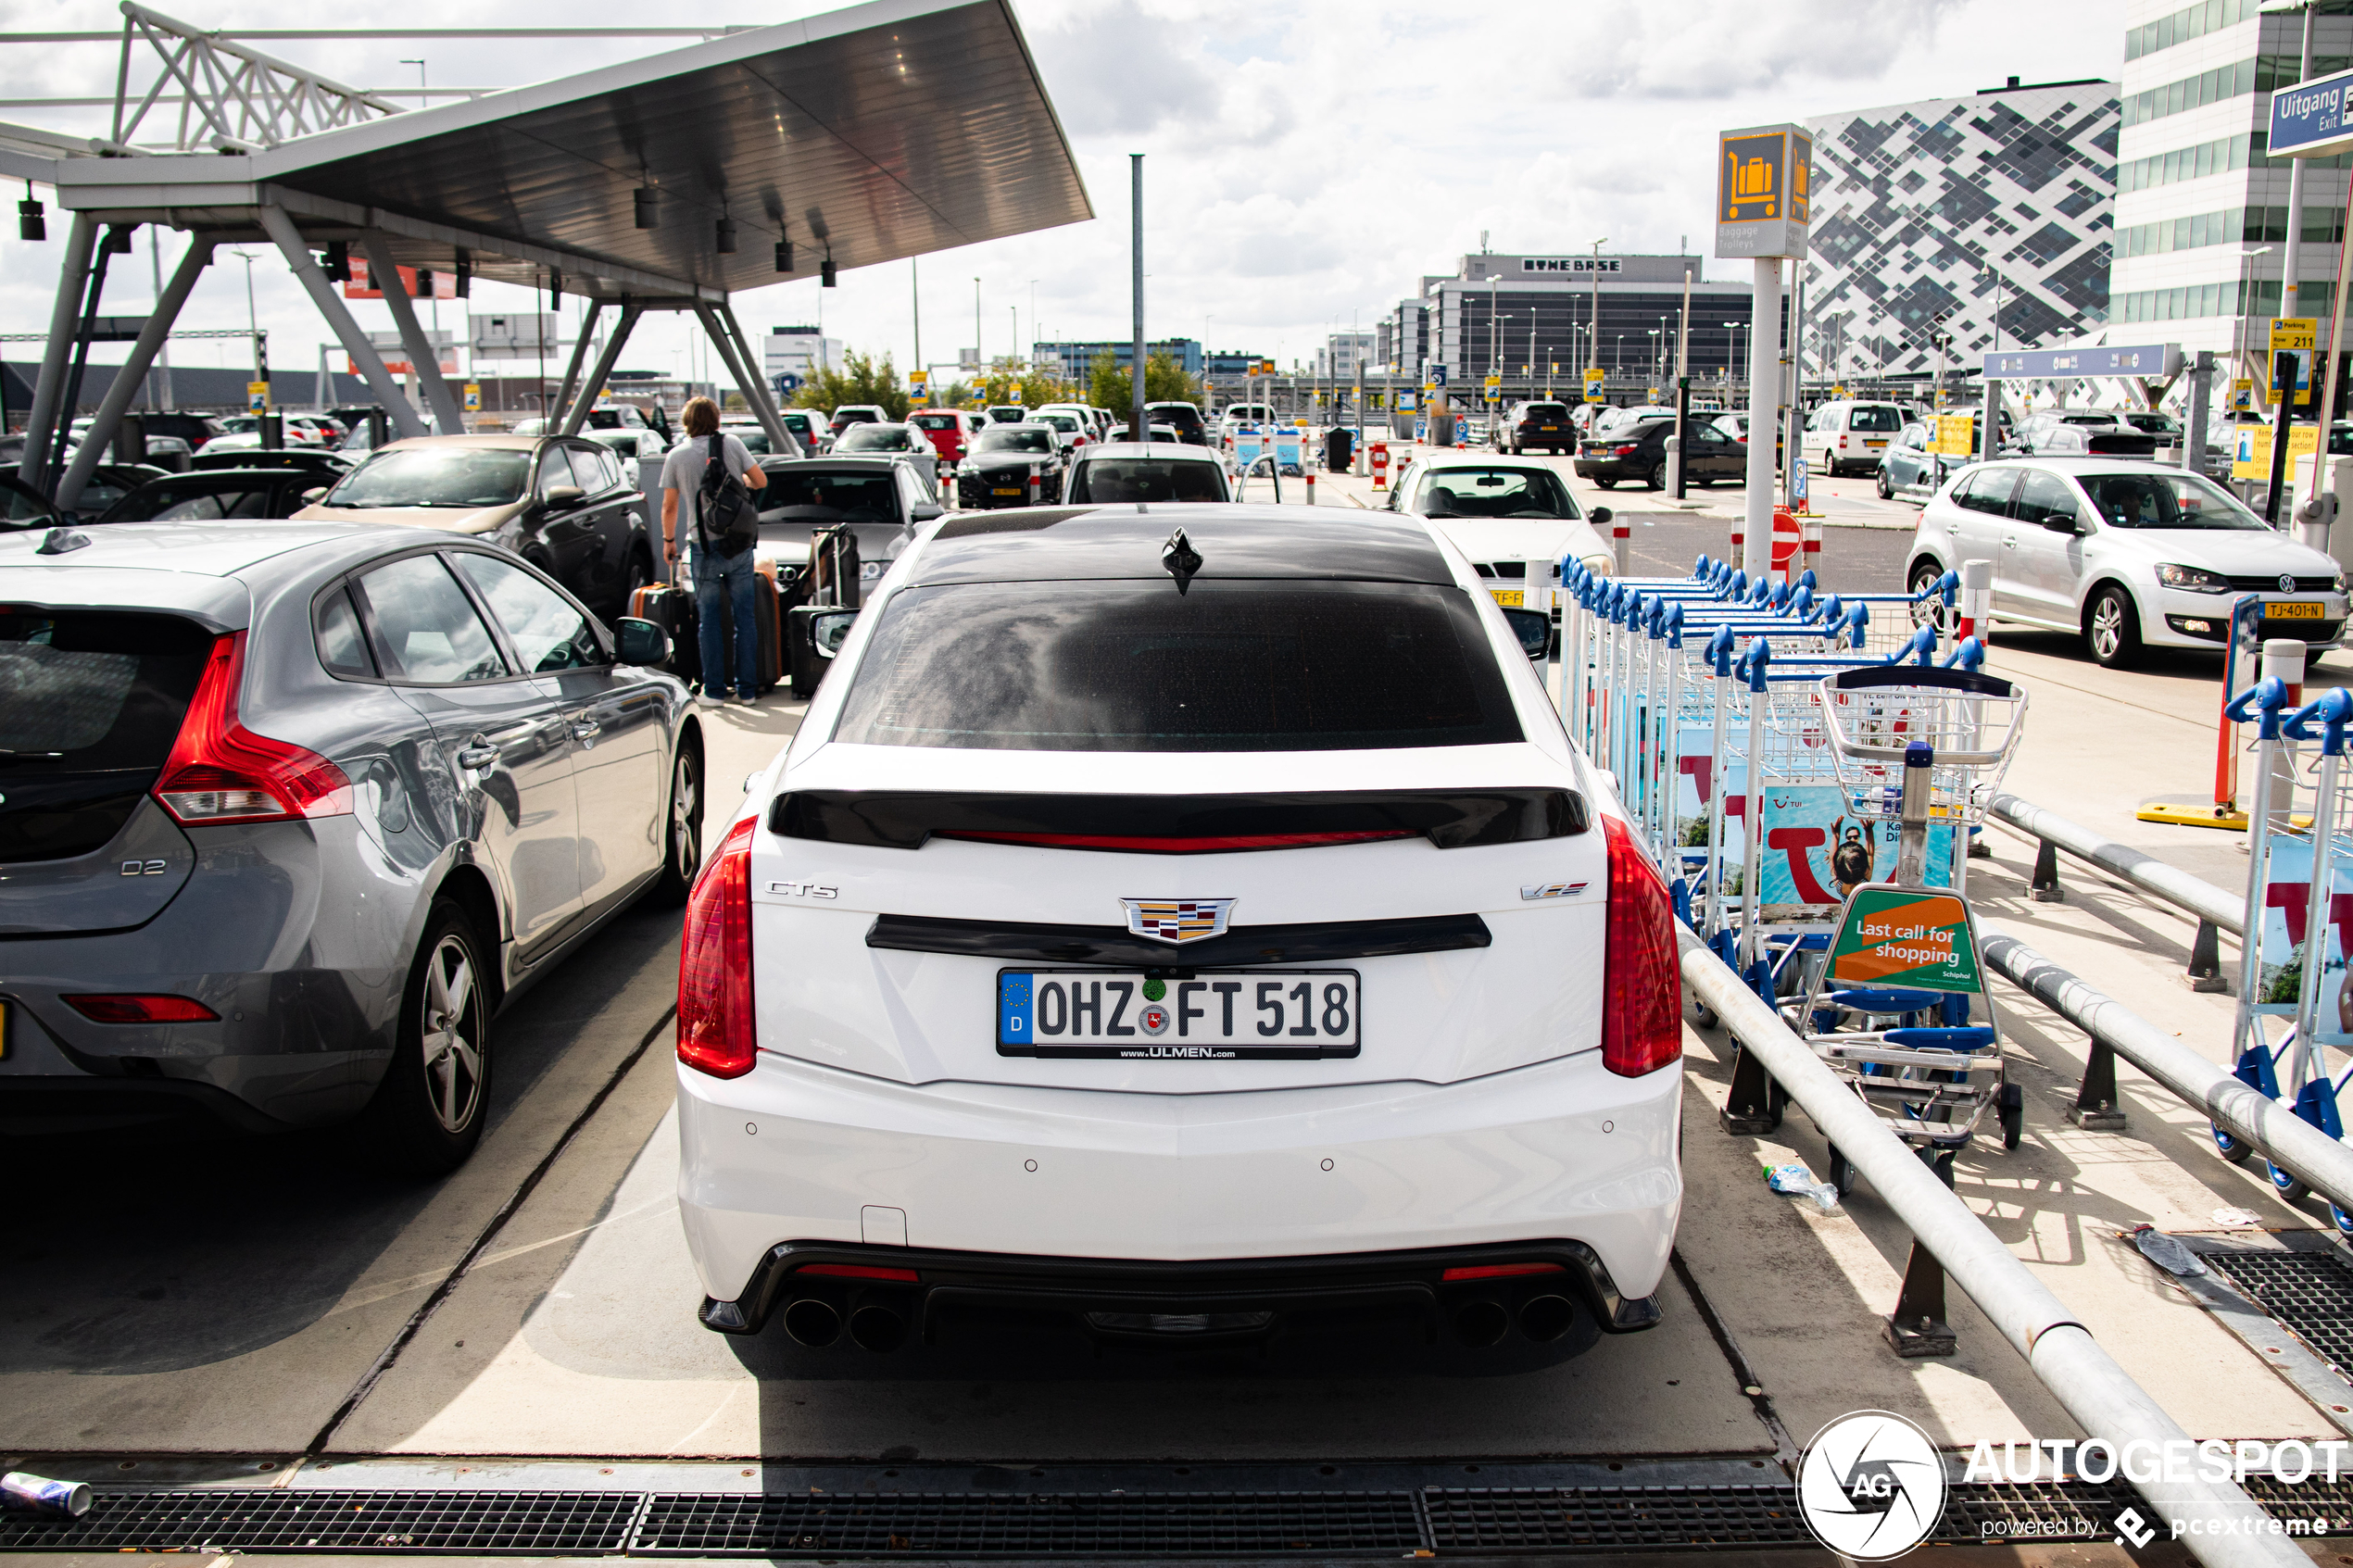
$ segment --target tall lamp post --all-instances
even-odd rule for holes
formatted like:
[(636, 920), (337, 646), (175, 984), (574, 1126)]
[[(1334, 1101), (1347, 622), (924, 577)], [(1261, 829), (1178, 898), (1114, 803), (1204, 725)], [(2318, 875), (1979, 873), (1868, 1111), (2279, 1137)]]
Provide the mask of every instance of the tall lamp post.
[(1733, 375), (1740, 362), (1739, 354), (1738, 334), (1743, 323), (1735, 320), (1723, 323), (1730, 336), (1730, 351), (1726, 370), (1728, 399), (1732, 381)]

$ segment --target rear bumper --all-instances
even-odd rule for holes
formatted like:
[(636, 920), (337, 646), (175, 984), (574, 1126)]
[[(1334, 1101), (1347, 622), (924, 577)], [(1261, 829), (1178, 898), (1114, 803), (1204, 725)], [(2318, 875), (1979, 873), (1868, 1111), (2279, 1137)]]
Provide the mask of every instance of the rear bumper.
[(1608, 1073), (1594, 1051), (1454, 1084), (1381, 1083), (1233, 1093), (1145, 1094), (961, 1083), (903, 1085), (763, 1052), (753, 1073), (729, 1081), (678, 1068), (681, 1217), (706, 1295), (736, 1301), (776, 1248), (899, 1239), (916, 1248), (1041, 1260), (1098, 1259), (1140, 1267), (1257, 1268), (1256, 1260), (1327, 1260), (1472, 1247), (1580, 1244), (1624, 1298), (1649, 1297), (1665, 1270), (1680, 1210), (1680, 1064), (1635, 1079)]
[[(1592, 1248), (1579, 1242), (1554, 1239), (1526, 1244), (1366, 1254), (1189, 1262), (1014, 1256), (815, 1242), (785, 1242), (768, 1251), (734, 1300), (705, 1299), (698, 1315), (705, 1326), (724, 1334), (757, 1335), (774, 1313), (800, 1301), (822, 1301), (840, 1322), (873, 1305), (890, 1312), (928, 1343), (945, 1320), (964, 1312), (1015, 1311), (1072, 1317), (1098, 1338), (1251, 1338), (1302, 1316), (1348, 1319), (1391, 1316), (1417, 1323), (1432, 1339), (1467, 1310), (1491, 1302), (1510, 1320), (1528, 1321), (1530, 1303), (1573, 1302), (1589, 1326), (1622, 1334), (1654, 1326), (1661, 1316), (1655, 1298), (1625, 1298)], [(1541, 1338), (1561, 1338), (1574, 1320), (1555, 1310)], [(1168, 1319), (1202, 1319), (1170, 1326)]]

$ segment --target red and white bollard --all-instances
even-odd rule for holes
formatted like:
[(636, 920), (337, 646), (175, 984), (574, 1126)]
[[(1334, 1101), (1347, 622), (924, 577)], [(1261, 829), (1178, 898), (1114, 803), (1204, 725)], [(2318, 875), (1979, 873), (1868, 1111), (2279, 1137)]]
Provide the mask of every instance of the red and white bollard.
[(1820, 583), (1819, 559), (1822, 544), (1822, 525), (1818, 518), (1809, 512), (1803, 521), (1800, 571), (1812, 571), (1816, 572), (1816, 583)]
[(1617, 564), (1617, 574), (1622, 577), (1630, 574), (1630, 526), (1623, 513), (1614, 515), (1612, 521), (1614, 548)]
[(1313, 467), (1307, 467), (1305, 473), (1306, 504), (1310, 506), (1315, 505), (1315, 474)]
[(1028, 479), (1028, 490), (1027, 504), (1034, 507), (1040, 504), (1042, 490), (1042, 477), (1037, 470), (1033, 469)]
[(1961, 565), (1957, 616), (1953, 637), (1955, 645), (1971, 636), (1977, 637), (1982, 644), (1990, 643), (1990, 613), (1993, 564), (1990, 560), (1967, 560)]
[(1376, 492), (1384, 492), (1388, 490), (1388, 473), (1390, 462), (1389, 447), (1386, 442), (1378, 441), (1370, 444), (1370, 462), (1372, 476), (1371, 489)]

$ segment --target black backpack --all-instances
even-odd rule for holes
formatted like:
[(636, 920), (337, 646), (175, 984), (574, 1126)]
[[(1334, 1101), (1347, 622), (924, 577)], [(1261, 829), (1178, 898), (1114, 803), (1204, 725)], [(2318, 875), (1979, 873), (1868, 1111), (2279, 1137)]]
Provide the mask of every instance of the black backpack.
[(723, 435), (715, 433), (706, 438), (706, 462), (698, 493), (698, 516), (702, 537), (718, 554), (733, 557), (753, 546), (758, 537), (758, 511), (749, 491), (726, 465)]

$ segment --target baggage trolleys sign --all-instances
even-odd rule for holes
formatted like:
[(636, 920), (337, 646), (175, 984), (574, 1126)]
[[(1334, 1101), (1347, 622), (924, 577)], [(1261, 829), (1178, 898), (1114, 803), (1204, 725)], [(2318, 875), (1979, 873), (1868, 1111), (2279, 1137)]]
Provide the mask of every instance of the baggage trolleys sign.
[(1846, 901), (1829, 956), (1826, 981), (1876, 987), (1898, 987), (1957, 994), (1978, 994), (1983, 989), (1970, 916), (1965, 900), (1953, 893), (1875, 883), (1857, 889)]

